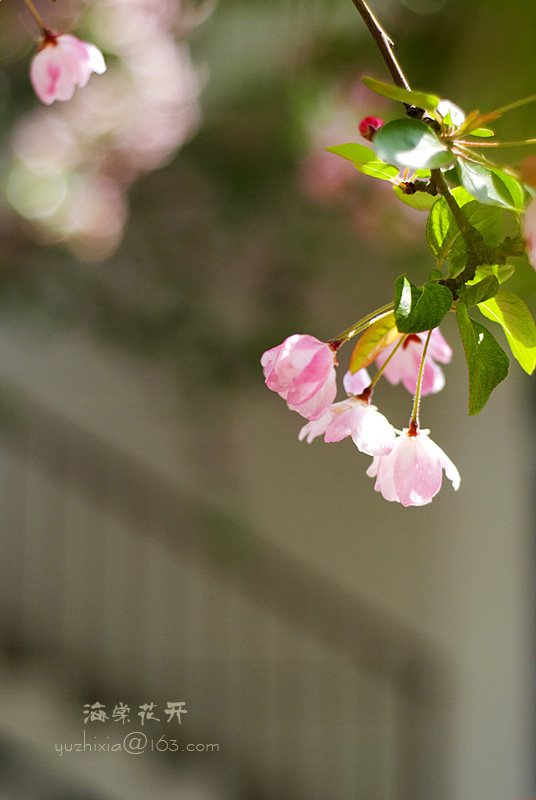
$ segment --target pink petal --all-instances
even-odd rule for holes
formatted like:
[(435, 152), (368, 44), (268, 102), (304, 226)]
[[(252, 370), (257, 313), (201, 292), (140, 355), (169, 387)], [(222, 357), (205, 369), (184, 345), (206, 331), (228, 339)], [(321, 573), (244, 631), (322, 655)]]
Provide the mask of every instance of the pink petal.
[(307, 419), (312, 420), (317, 419), (322, 413), (327, 408), (333, 403), (337, 391), (335, 370), (333, 369), (328, 377), (327, 381), (315, 395), (303, 403), (293, 404), (287, 401), (289, 408), (296, 411)]
[(328, 407), (316, 420), (309, 421), (300, 431), (298, 437), (300, 441), (306, 438), (307, 443), (311, 443), (316, 437), (324, 434), (328, 424), (331, 420), (331, 412)]
[(385, 416), (379, 412), (372, 406), (365, 406), (364, 411), (359, 421), (359, 424), (352, 436), (354, 442), (360, 451), (373, 456), (386, 455), (392, 451), (396, 437), (394, 429)]
[(430, 440), (423, 434), (416, 436), (403, 436), (396, 453), (393, 468), (393, 479), (396, 493), (403, 506), (416, 505), (428, 504), (441, 488), (442, 476), (442, 467), (440, 458), (435, 448), (430, 446)]
[(360, 395), (364, 390), (364, 389), (370, 385), (371, 381), (370, 377), (366, 369), (361, 369), (353, 374), (348, 370), (344, 376), (343, 383), (344, 388), (348, 395)]

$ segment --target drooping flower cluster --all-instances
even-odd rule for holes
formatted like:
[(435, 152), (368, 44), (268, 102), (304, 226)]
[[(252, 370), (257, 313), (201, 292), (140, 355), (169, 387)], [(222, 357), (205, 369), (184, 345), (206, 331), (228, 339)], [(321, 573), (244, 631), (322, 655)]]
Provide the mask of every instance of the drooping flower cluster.
[(322, 435), (325, 442), (337, 442), (350, 437), (361, 452), (373, 457), (373, 461), (366, 474), (376, 478), (375, 488), (388, 500), (400, 502), (404, 506), (428, 504), (441, 488), (443, 469), (455, 489), (459, 489), (460, 477), (455, 466), (441, 449), (429, 437), (429, 431), (419, 430), (415, 413), (409, 428), (398, 432), (370, 401), (373, 385), (382, 372), (391, 384), (401, 383), (412, 393), (430, 394), (440, 391), (444, 384), (444, 375), (435, 360), (446, 363), (451, 359), (452, 351), (439, 330), (435, 329), (431, 333), (385, 338), (392, 343), (375, 353), (378, 372), (373, 381), (365, 367), (345, 374), (343, 382), (348, 398), (334, 403), (336, 392), (336, 352), (342, 341), (322, 342), (310, 335), (293, 334), (280, 345), (265, 352), (261, 360), (267, 386), (283, 398), (290, 409), (296, 411), (309, 421), (299, 432), (299, 439), (309, 442)]

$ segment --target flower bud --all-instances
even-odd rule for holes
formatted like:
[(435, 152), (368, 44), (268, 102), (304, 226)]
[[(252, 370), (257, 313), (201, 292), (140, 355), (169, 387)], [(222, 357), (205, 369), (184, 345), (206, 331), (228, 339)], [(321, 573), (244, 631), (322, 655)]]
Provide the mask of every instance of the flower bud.
[(366, 116), (359, 124), (359, 132), (361, 136), (369, 141), (372, 141), (375, 135), (384, 125), (384, 120), (380, 118), (372, 116)]

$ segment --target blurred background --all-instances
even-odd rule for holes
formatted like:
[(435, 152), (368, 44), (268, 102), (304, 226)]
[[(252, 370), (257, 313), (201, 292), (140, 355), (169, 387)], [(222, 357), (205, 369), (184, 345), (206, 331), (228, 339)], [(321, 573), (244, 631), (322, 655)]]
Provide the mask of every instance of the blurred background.
[[(401, 109), (367, 91), (359, 81), (363, 73), (388, 81), (388, 72), (350, 0), (104, 0), (37, 3), (50, 28), (71, 31), (103, 48), (109, 69), (67, 103), (40, 106), (27, 78), (38, 32), (21, 0), (0, 6), (0, 692), (0, 796), (8, 800), (139, 800), (151, 797), (187, 800), (498, 800), (536, 796), (534, 702), (534, 385), (515, 363), (481, 415), (468, 419), (466, 366), (452, 319), (442, 330), (455, 350), (443, 393), (424, 399), (420, 420), (463, 474), (457, 495), (447, 482), (429, 507), (405, 509), (382, 500), (365, 474), (369, 461), (351, 444), (298, 443), (302, 419), (264, 386), (259, 356), (295, 331), (327, 340), (391, 298), (394, 278), (405, 271), (419, 284), (434, 265), (423, 240), (426, 216), (399, 203), (388, 184), (365, 177), (323, 148), (360, 139), (356, 127), (365, 114), (395, 119)], [(459, 0), (374, 0), (374, 9), (397, 44), (397, 54), (414, 88), (434, 91), (469, 109), (491, 110), (536, 91), (536, 6), (526, 0), (466, 2)], [(378, 388), (374, 400), (398, 428), (408, 423), (412, 398), (387, 384)], [(496, 122), (497, 132), (508, 140), (536, 135), (535, 107), (529, 105)], [(534, 273), (521, 259), (514, 282), (535, 311)], [(134, 759), (123, 747), (126, 733), (146, 734), (147, 750)], [(167, 721), (167, 703), (184, 702), (187, 713)], [(128, 722), (113, 712), (121, 705), (131, 710)], [(144, 718), (142, 706), (154, 703), (154, 719)], [(516, 164), (524, 152), (502, 151)]]

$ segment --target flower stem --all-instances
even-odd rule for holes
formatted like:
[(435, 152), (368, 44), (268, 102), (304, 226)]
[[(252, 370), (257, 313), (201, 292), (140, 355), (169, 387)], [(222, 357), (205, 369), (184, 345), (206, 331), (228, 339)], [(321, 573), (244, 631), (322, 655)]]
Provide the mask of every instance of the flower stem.
[(502, 114), (506, 112), (526, 104), (536, 101), (536, 94), (535, 94), (517, 101), (516, 101), (497, 110), (495, 113)]
[(484, 142), (460, 140), (454, 140), (456, 145), (465, 146), (473, 148), (492, 147), (498, 148), (499, 147), (515, 147), (536, 144), (536, 138), (528, 139), (527, 140), (506, 142)]
[(443, 196), (453, 215), (462, 235), (466, 241), (471, 237), (472, 233), (476, 232), (474, 228), (468, 222), (462, 210), (456, 201), (449, 188), (440, 170), (435, 168), (432, 172), (432, 177), (438, 189), (439, 194)]
[(390, 361), (398, 350), (404, 343), (410, 334), (406, 334), (401, 336), (398, 342), (381, 367), (379, 367), (372, 380), (368, 387), (364, 390), (363, 394), (367, 395), (366, 399), (368, 399), (371, 395), (374, 387), (377, 382)]
[(32, 1), (33, 0), (24, 0), (29, 9), (41, 30), (46, 36), (48, 29), (43, 20)]
[(337, 349), (344, 343), (358, 333), (365, 329), (374, 321), (390, 312), (394, 308), (394, 303), (391, 302), (369, 314), (357, 322), (338, 336), (333, 339), (329, 342), (333, 349)]
[(409, 431), (408, 435), (416, 436), (419, 423), (419, 411), (421, 387), (427, 351), (432, 331), (431, 329), (428, 333), (423, 349), (417, 382), (416, 390), (414, 398), (413, 409), (409, 424)]

